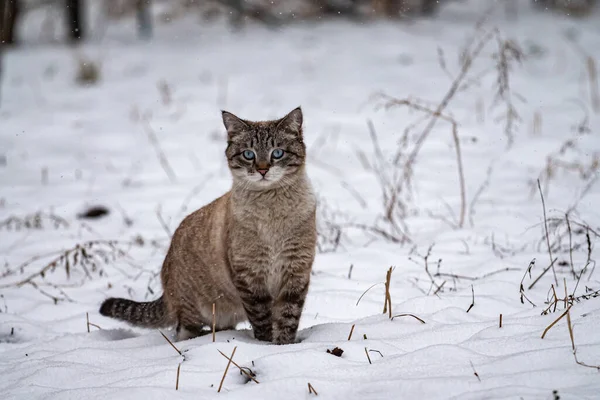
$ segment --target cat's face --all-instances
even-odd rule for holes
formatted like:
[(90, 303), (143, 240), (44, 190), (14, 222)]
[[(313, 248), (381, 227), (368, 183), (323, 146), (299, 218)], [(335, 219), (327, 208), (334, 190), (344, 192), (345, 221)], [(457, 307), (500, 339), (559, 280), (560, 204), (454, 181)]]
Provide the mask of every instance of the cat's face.
[(225, 153), (228, 160), (228, 164), (236, 184), (242, 184), (251, 189), (267, 189), (275, 186), (284, 185), (304, 165), (306, 149), (302, 137), (302, 112), (300, 108), (296, 108), (280, 120), (260, 122), (255, 122), (243, 120), (228, 112), (223, 111), (223, 121), (227, 130), (228, 140), (228, 146)]

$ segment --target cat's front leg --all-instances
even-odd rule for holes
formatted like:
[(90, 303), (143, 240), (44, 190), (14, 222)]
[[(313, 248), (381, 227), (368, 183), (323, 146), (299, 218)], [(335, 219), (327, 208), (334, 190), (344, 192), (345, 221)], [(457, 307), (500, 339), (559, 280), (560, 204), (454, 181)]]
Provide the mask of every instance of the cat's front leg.
[(250, 270), (247, 266), (238, 264), (238, 268), (234, 265), (234, 271), (237, 270), (236, 274), (234, 278), (234, 283), (237, 289), (247, 316), (250, 323), (253, 329), (255, 338), (264, 341), (272, 341), (273, 335), (272, 309), (273, 299), (268, 290), (266, 282), (266, 277), (262, 274)]
[(285, 344), (294, 343), (298, 327), (310, 281), (310, 274), (312, 263), (311, 259), (303, 263), (294, 262), (285, 268), (281, 288), (273, 306), (273, 342), (277, 344)]

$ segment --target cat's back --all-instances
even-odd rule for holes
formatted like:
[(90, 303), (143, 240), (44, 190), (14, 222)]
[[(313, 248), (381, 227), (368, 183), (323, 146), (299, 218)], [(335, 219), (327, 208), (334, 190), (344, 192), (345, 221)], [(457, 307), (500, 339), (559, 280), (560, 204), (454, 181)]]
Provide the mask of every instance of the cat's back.
[(188, 215), (180, 224), (174, 233), (169, 252), (176, 262), (182, 261), (187, 264), (195, 263), (199, 257), (210, 264), (219, 263), (225, 259), (226, 251), (225, 245), (227, 237), (227, 220), (229, 216), (229, 210), (230, 192), (227, 193)]

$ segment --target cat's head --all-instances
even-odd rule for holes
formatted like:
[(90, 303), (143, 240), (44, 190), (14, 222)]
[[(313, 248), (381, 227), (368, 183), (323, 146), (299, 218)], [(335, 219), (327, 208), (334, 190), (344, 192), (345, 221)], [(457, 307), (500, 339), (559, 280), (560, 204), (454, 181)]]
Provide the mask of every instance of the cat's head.
[(288, 183), (295, 174), (304, 166), (306, 154), (306, 148), (303, 141), (302, 128), (303, 115), (299, 106), (280, 120), (255, 122), (244, 120), (226, 111), (222, 112), (223, 120), (227, 133), (228, 146), (225, 153), (235, 182), (251, 189), (266, 189)]

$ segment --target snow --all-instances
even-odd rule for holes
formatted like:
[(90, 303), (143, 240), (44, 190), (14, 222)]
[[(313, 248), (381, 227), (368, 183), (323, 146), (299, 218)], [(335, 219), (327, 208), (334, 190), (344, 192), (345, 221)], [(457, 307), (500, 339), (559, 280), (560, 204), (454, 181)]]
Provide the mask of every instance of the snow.
[[(320, 219), (370, 224), (383, 214), (379, 182), (361, 163), (357, 151), (375, 158), (366, 120), (372, 121), (389, 163), (404, 129), (421, 115), (403, 108), (381, 109), (370, 97), (375, 93), (423, 99), (434, 108), (453, 82), (439, 66), (438, 48), (443, 50), (450, 75), (458, 74), (458, 54), (472, 34), (475, 22), (485, 9), (483, 2), (447, 3), (438, 19), (388, 23), (353, 23), (340, 20), (323, 23), (298, 23), (275, 32), (253, 24), (234, 34), (218, 22), (200, 24), (192, 17), (156, 27), (154, 41), (138, 42), (129, 21), (111, 24), (105, 35), (75, 48), (55, 43), (40, 44), (36, 29), (23, 30), (25, 46), (5, 52), (0, 108), (0, 220), (43, 212), (41, 229), (0, 227), (0, 394), (3, 399), (186, 398), (310, 398), (309, 381), (322, 398), (361, 399), (406, 398), (509, 398), (540, 399), (597, 398), (600, 391), (599, 371), (576, 364), (565, 317), (541, 338), (543, 331), (565, 311), (562, 301), (546, 315), (541, 315), (551, 297), (552, 270), (527, 289), (550, 263), (544, 238), (543, 211), (535, 180), (541, 176), (548, 218), (562, 218), (571, 207), (572, 247), (564, 226), (550, 229), (550, 241), (563, 240), (554, 249), (559, 298), (577, 285), (569, 270), (569, 246), (577, 272), (587, 264), (588, 248), (585, 231), (577, 232), (579, 222), (598, 231), (600, 192), (592, 162), (600, 152), (600, 114), (592, 111), (585, 57), (600, 58), (600, 27), (596, 15), (580, 20), (533, 12), (524, 1), (517, 21), (507, 19), (499, 6), (485, 24), (518, 43), (529, 56), (510, 72), (512, 91), (527, 101), (514, 100), (521, 119), (511, 149), (503, 132), (502, 103), (494, 107), (494, 73), (452, 99), (447, 111), (459, 124), (468, 205), (491, 173), (461, 230), (435, 216), (457, 219), (460, 198), (454, 146), (449, 125), (440, 120), (418, 156), (407, 223), (412, 244), (399, 245), (356, 229), (345, 229), (337, 249), (318, 254), (296, 345), (278, 346), (255, 341), (247, 324), (226, 332), (174, 343), (184, 353), (181, 357), (157, 331), (134, 328), (98, 315), (99, 303), (109, 295), (151, 300), (160, 293), (159, 271), (169, 238), (157, 215), (161, 215), (171, 233), (184, 216), (228, 190), (230, 179), (223, 154), (225, 145), (220, 108), (249, 119), (276, 118), (301, 105), (304, 112), (309, 174), (321, 201)], [(68, 249), (90, 240), (117, 240), (126, 254), (100, 262), (87, 278), (82, 268), (73, 266), (69, 279), (62, 266), (34, 282), (61, 285), (64, 294), (49, 284), (38, 288), (62, 299), (56, 304), (32, 285), (11, 286), (40, 269), (50, 258), (35, 261), (21, 270), (17, 267), (32, 257)], [(570, 312), (578, 360), (591, 365), (600, 365), (600, 296), (574, 302)], [(86, 88), (75, 82), (78, 55), (101, 62), (101, 81)], [(587, 176), (555, 166), (551, 178), (542, 173), (550, 154), (561, 160), (593, 166)], [(425, 324), (410, 316), (391, 319), (382, 313), (385, 273), (393, 265), (391, 281), (392, 313), (417, 315)], [(234, 362), (255, 372), (259, 385), (247, 379), (231, 365), (220, 394), (216, 392), (228, 361), (217, 350), (229, 355), (237, 345)], [(592, 263), (582, 276), (574, 297), (600, 289), (600, 278)], [(98, 204), (112, 210), (107, 218), (83, 221), (75, 218), (86, 206)], [(177, 179), (170, 181), (147, 134), (153, 132)], [(475, 63), (474, 72), (493, 66), (493, 41)], [(435, 295), (422, 260), (432, 245), (427, 267), (443, 287)], [(519, 287), (524, 276), (525, 294), (537, 307), (521, 301)], [(49, 214), (63, 218), (69, 226), (54, 227)], [(325, 352), (337, 346), (345, 351), (339, 358)], [(595, 257), (596, 236), (590, 233), (591, 259)], [(484, 121), (478, 121), (477, 101), (483, 102)], [(533, 130), (534, 113), (541, 115), (538, 133)], [(174, 391), (178, 364), (180, 368), (179, 391)], [(561, 152), (561, 146), (570, 138), (574, 145)], [(87, 333), (86, 312), (94, 325)], [(590, 132), (576, 132), (584, 121)], [(533, 258), (537, 260), (529, 275), (526, 269)], [(34, 16), (25, 25), (35, 28)]]

